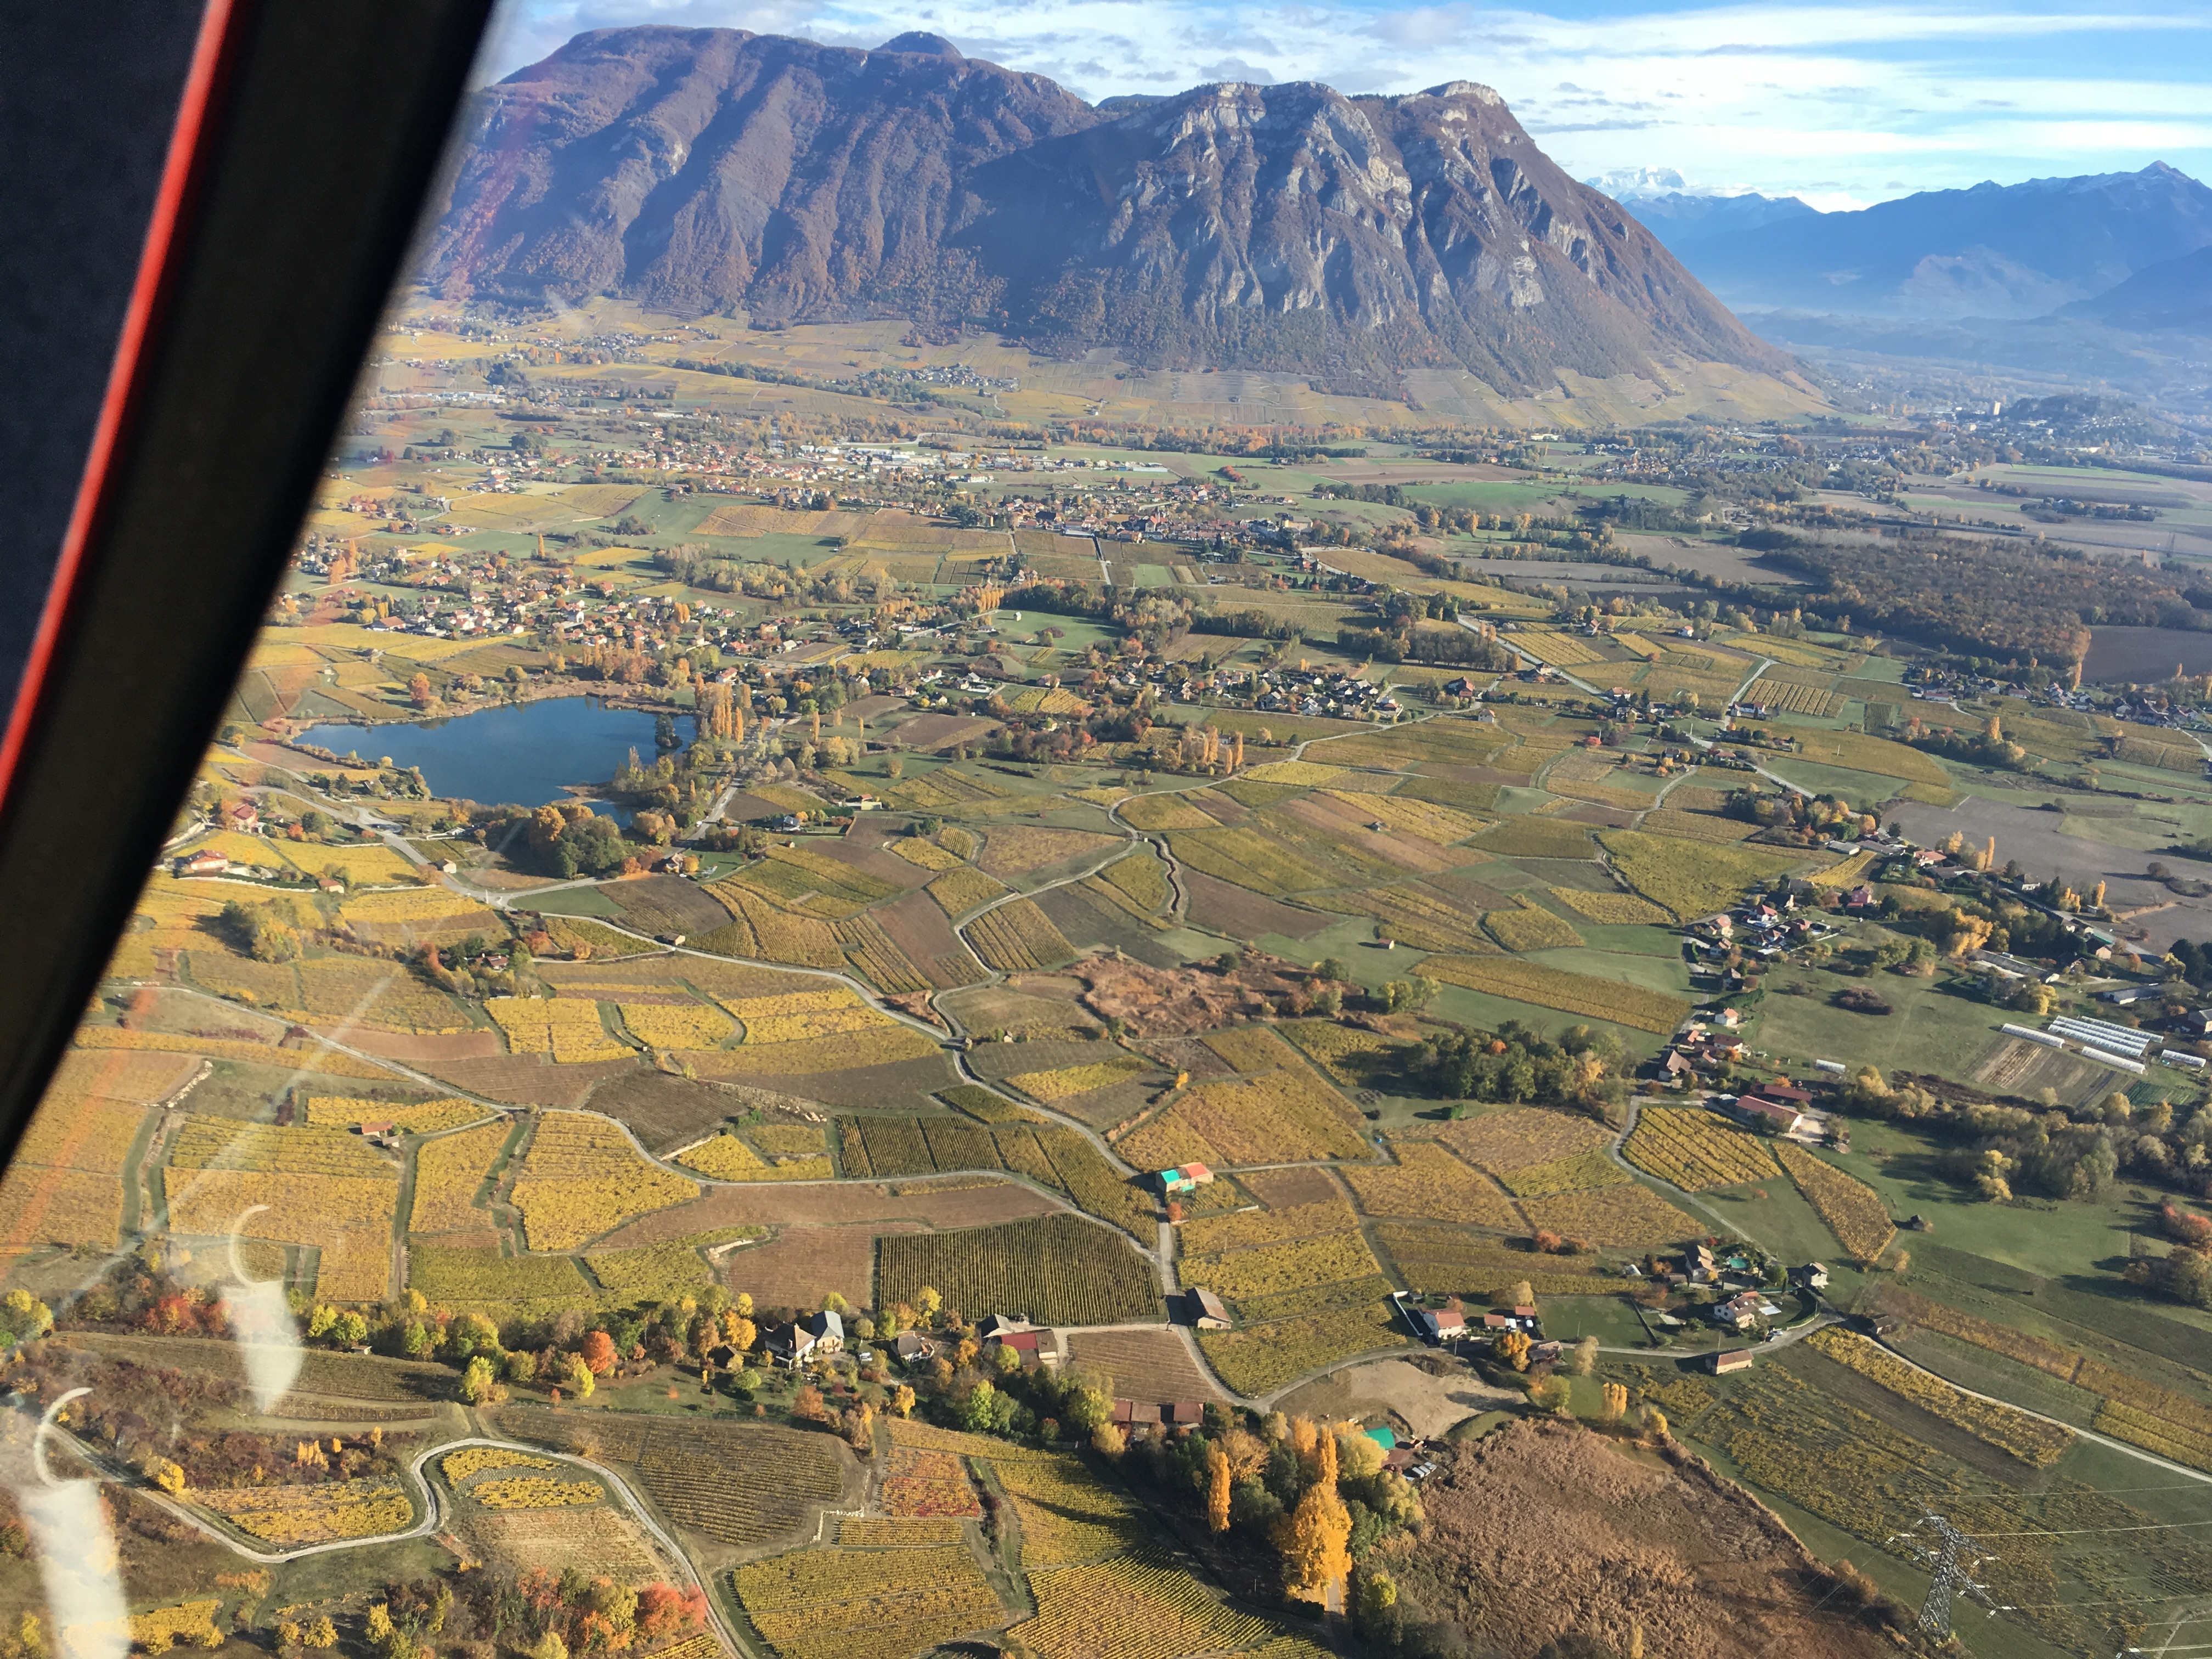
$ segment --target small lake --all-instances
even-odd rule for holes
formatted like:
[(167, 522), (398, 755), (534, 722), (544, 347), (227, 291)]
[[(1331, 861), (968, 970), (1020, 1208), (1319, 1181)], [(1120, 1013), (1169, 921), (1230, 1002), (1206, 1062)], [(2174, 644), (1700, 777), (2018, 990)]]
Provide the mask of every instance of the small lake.
[(353, 751), (371, 761), (387, 756), (399, 767), (418, 766), (435, 795), (490, 805), (511, 803), (531, 806), (569, 798), (568, 786), (605, 782), (634, 747), (648, 764), (654, 757), (655, 716), (644, 711), (609, 707), (591, 697), (567, 697), (494, 708), (428, 722), (371, 726), (319, 724), (301, 734), (300, 741), (345, 755)]
[(2171, 678), (2178, 662), (2187, 674), (2200, 675), (2212, 671), (2212, 632), (2141, 626), (2102, 626), (2091, 628), (2092, 642), (2084, 665), (2084, 680), (2153, 684)]

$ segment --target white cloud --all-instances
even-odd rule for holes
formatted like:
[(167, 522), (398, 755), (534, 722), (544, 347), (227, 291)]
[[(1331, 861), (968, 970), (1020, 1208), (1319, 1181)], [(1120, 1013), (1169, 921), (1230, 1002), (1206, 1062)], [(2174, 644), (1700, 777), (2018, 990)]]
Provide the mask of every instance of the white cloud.
[(507, 0), (486, 64), (495, 76), (543, 57), (579, 30), (645, 23), (742, 27), (865, 48), (914, 27), (939, 32), (971, 55), (1061, 79), (1085, 97), (1170, 91), (1209, 80), (1323, 81), (1349, 92), (1404, 93), (1454, 78), (1495, 85), (1552, 155), (1578, 178), (1624, 167), (1671, 166), (1692, 179), (1856, 204), (1919, 190), (2055, 173), (2132, 170), (2160, 158), (2200, 176), (2212, 171), (2212, 10), (2193, 3), (2109, 12), (1972, 4), (1723, 4), (1595, 18), (1484, 4), (1265, 3), (1263, 0), (1071, 0), (1046, 9), (1005, 0), (929, 0), (911, 10), (852, 0)]

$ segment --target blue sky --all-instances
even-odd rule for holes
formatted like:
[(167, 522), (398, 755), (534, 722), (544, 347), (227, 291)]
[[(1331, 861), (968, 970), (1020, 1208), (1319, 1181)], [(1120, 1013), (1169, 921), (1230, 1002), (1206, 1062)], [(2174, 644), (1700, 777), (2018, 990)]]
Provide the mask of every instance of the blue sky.
[(1047, 7), (1000, 0), (506, 0), (483, 67), (492, 80), (543, 57), (579, 30), (649, 22), (742, 27), (867, 48), (910, 28), (940, 33), (969, 55), (1051, 76), (1086, 98), (1176, 91), (1206, 81), (1324, 81), (1346, 92), (1403, 93), (1455, 78), (1495, 86), (1549, 154), (1578, 177), (1633, 167), (1674, 167), (1695, 186), (1800, 195), (1824, 209), (1852, 207), (1925, 189), (2142, 167), (2160, 159), (2200, 179), (2212, 177), (2212, 6), (2169, 1), (2107, 12), (2057, 5), (1752, 3), (1666, 8), (1597, 0), (1529, 9), (1466, 3), (1328, 3), (1326, 0), (1064, 0)]

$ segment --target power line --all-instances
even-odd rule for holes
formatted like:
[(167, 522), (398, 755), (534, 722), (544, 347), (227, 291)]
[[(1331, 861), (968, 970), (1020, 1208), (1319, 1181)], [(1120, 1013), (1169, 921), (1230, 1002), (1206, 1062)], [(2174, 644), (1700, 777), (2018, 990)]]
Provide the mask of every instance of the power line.
[(1977, 1533), (1966, 1535), (1978, 1539), (1990, 1539), (2010, 1537), (2053, 1537), (2112, 1533), (2129, 1533), (2172, 1529), (2212, 1525), (2212, 1516), (2192, 1522), (2085, 1528), (2054, 1529), (2047, 1528), (2015, 1531)]
[(1984, 1557), (1970, 1547), (1970, 1538), (1942, 1516), (1924, 1515), (1919, 1525), (1934, 1530), (1938, 1543), (1934, 1549), (1916, 1544), (1914, 1552), (1923, 1562), (1932, 1562), (1932, 1581), (1917, 1620), (1922, 1631), (1940, 1640), (1952, 1633), (1952, 1603), (1958, 1592), (1978, 1593), (1986, 1589), (1974, 1581), (1971, 1574)]

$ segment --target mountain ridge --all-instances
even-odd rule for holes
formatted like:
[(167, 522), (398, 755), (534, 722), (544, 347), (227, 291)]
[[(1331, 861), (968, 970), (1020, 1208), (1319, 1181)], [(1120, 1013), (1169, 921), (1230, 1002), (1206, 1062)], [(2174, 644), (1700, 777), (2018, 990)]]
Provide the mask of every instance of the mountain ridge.
[(2137, 271), (2212, 244), (2212, 190), (2162, 161), (2136, 172), (2048, 178), (2002, 186), (1989, 180), (1965, 189), (1920, 192), (1854, 211), (1819, 214), (1722, 234), (1685, 245), (1686, 262), (1723, 301), (1739, 308), (1938, 319), (1978, 316), (2028, 319), (2112, 289)]
[(981, 325), (1055, 356), (1110, 349), (1148, 366), (1291, 369), (1386, 393), (1412, 368), (1465, 368), (1504, 392), (1555, 386), (1559, 373), (1663, 379), (1668, 363), (1712, 362), (1780, 376), (1791, 361), (1743, 328), (1632, 215), (1559, 171), (1491, 88), (1460, 81), (1401, 97), (1348, 97), (1319, 83), (1214, 83), (1169, 97), (1089, 105), (1049, 80), (964, 57), (940, 37), (908, 33), (872, 52), (741, 31), (649, 27), (590, 32), (477, 96), (422, 271), (434, 288), (528, 303), (612, 291), (671, 310), (739, 309), (768, 324), (900, 316), (927, 326)]

